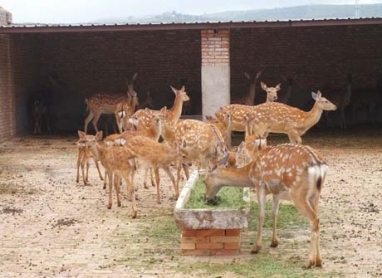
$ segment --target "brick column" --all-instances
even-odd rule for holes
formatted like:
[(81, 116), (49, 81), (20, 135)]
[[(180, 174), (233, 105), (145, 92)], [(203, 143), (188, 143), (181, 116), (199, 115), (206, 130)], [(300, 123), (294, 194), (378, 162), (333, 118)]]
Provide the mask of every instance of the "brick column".
[(222, 106), (230, 103), (230, 70), (229, 47), (229, 30), (222, 30), (210, 29), (201, 31), (201, 45), (202, 67), (201, 71), (202, 89), (202, 112), (203, 116), (209, 115), (214, 116), (215, 112)]

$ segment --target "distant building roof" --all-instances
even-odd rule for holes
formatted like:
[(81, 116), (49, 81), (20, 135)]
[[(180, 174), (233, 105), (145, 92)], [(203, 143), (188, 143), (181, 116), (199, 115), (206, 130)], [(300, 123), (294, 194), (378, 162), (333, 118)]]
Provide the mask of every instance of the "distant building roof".
[(77, 24), (40, 24), (36, 23), (16, 24), (4, 25), (0, 26), (0, 34), (11, 33), (46, 33), (79, 32), (100, 32), (104, 31), (109, 32), (151, 30), (164, 30), (217, 29), (246, 28), (257, 28), (272, 27), (276, 28), (280, 27), (295, 27), (318, 26), (360, 25), (382, 24), (382, 17), (376, 18), (355, 18), (341, 19), (297, 20), (275, 21), (253, 21), (201, 22), (190, 22), (154, 23), (131, 23), (95, 24), (91, 23)]

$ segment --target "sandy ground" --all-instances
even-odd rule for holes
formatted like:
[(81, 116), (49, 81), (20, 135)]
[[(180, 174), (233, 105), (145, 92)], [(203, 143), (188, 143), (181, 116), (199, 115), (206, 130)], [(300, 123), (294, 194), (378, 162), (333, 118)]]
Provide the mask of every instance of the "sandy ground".
[[(89, 187), (76, 182), (76, 140), (75, 136), (38, 137), (32, 136), (15, 138), (0, 145), (0, 277), (197, 277), (198, 275), (176, 271), (176, 265), (198, 262), (232, 262), (232, 258), (181, 257), (177, 244), (167, 245), (155, 244), (144, 233), (156, 219), (171, 216), (175, 201), (171, 198), (173, 191), (168, 179), (164, 175), (161, 189), (163, 202), (159, 206), (156, 202), (155, 188), (144, 190), (141, 184), (138, 193), (140, 197), (138, 219), (130, 219), (131, 208), (124, 194), (121, 209), (115, 206), (110, 210), (106, 209), (107, 193), (103, 189), (94, 166), (91, 165)], [(365, 128), (355, 128), (345, 131), (330, 129), (312, 130), (303, 138), (303, 142), (321, 151), (328, 163), (330, 168), (320, 203), (321, 235), (321, 249), (324, 262), (323, 268), (313, 273), (326, 277), (373, 277), (382, 276), (382, 221), (381, 217), (382, 201), (382, 126)], [(279, 231), (280, 243), (278, 248), (271, 250), (264, 245), (262, 252), (270, 252), (277, 259), (295, 259), (302, 265), (307, 255), (309, 232), (306, 228), (292, 232)], [(235, 261), (245, 262), (252, 259), (249, 242), (253, 241), (254, 231), (248, 231), (243, 234), (241, 254), (234, 257)], [(269, 145), (288, 141), (285, 136), (272, 136)], [(284, 239), (283, 233), (295, 233)], [(223, 277), (238, 277), (228, 274)]]

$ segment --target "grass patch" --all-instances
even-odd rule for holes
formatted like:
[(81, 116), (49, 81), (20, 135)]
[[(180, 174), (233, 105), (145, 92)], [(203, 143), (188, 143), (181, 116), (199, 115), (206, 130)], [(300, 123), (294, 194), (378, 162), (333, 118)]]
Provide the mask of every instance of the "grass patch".
[[(288, 229), (299, 228), (308, 226), (308, 220), (303, 216), (299, 212), (293, 204), (289, 204), (281, 203), (279, 207), (279, 211), (277, 219), (277, 229)], [(248, 229), (253, 230), (257, 229), (258, 218), (259, 208), (257, 203), (251, 201), (251, 209), (249, 221), (249, 225)], [(264, 223), (264, 228), (272, 228), (272, 203), (269, 199), (266, 204), (265, 216)]]
[(191, 195), (189, 201), (185, 204), (184, 209), (211, 209), (224, 208), (241, 209), (246, 207), (249, 205), (243, 199), (243, 188), (239, 188), (231, 186), (225, 186), (220, 190), (215, 198), (215, 202), (211, 203), (207, 203), (204, 198), (205, 192), (205, 185), (202, 179), (198, 179), (195, 184), (191, 191)]
[(237, 262), (234, 258), (231, 262), (224, 261), (224, 263), (196, 262), (189, 264), (182, 262), (177, 266), (177, 272), (188, 273), (192, 273), (197, 277), (250, 277), (254, 278), (261, 277), (284, 277), (288, 278), (303, 277), (309, 278), (318, 277), (332, 277), (329, 273), (322, 273), (321, 269), (303, 269), (299, 264), (302, 262), (297, 262), (277, 260), (272, 256), (268, 254), (257, 254), (252, 258), (244, 262)]

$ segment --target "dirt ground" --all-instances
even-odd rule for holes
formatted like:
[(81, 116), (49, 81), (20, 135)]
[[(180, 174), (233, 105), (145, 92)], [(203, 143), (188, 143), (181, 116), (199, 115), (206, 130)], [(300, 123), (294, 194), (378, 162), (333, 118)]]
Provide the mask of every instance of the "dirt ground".
[[(161, 186), (163, 204), (156, 204), (155, 188), (145, 189), (139, 184), (139, 211), (137, 219), (130, 219), (131, 208), (124, 194), (121, 207), (106, 208), (107, 194), (102, 188), (102, 182), (98, 177), (95, 167), (91, 165), (89, 187), (76, 182), (76, 134), (52, 137), (34, 136), (18, 137), (0, 144), (0, 277), (202, 277), (196, 273), (176, 271), (176, 266), (180, 264), (240, 262), (249, 262), (255, 255), (250, 254), (249, 242), (254, 240), (255, 231), (247, 231), (242, 235), (241, 254), (234, 257), (189, 257), (180, 255), (178, 244), (156, 244), (145, 233), (156, 220), (171, 216), (175, 202), (171, 197), (174, 191), (164, 173)], [(321, 250), (324, 264), (321, 270), (309, 270), (322, 277), (373, 277), (382, 276), (382, 214), (382, 126), (353, 128), (343, 131), (336, 129), (312, 129), (303, 138), (303, 142), (321, 151), (330, 166), (329, 174), (324, 186), (320, 203)], [(266, 240), (262, 252), (268, 252), (278, 260), (288, 260), (293, 258), (298, 261), (297, 265), (303, 265), (308, 252), (309, 231), (305, 228), (294, 232), (288, 239), (282, 237), (287, 231), (279, 230), (280, 244), (278, 248), (270, 250)], [(287, 136), (270, 136), (269, 144), (287, 142)], [(228, 274), (223, 277), (242, 277)]]

